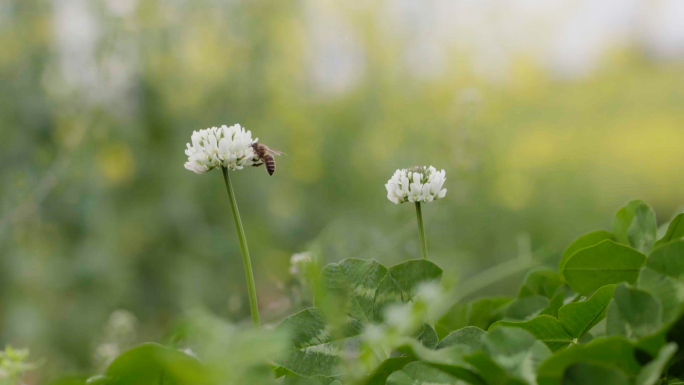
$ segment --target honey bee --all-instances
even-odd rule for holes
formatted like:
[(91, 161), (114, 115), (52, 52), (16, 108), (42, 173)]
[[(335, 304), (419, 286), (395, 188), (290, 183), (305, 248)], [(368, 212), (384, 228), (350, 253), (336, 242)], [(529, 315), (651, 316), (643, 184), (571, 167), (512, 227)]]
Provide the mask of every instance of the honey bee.
[(284, 153), (277, 151), (273, 150), (261, 143), (256, 142), (252, 144), (252, 146), (257, 158), (261, 160), (261, 163), (256, 164), (253, 166), (258, 167), (265, 163), (265, 167), (269, 175), (273, 175), (275, 171), (276, 167), (275, 160), (273, 155), (281, 155)]

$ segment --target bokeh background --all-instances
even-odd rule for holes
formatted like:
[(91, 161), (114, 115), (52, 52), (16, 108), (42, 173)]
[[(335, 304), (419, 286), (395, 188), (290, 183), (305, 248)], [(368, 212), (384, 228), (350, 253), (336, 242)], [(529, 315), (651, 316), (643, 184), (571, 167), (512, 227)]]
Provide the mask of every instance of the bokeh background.
[[(288, 291), (290, 255), (312, 249), (323, 264), (349, 257), (374, 258), (387, 265), (419, 256), (414, 207), (389, 203), (383, 185), (397, 168), (426, 164), (447, 170), (447, 198), (423, 208), (431, 258), (454, 275), (466, 278), (532, 250), (545, 250), (550, 266), (574, 236), (608, 226), (613, 213), (629, 199), (642, 198), (652, 205), (663, 223), (684, 201), (684, 3), (677, 0), (544, 1), (394, 0), (348, 1), (316, 0), (251, 1), (179, 0), (1, 0), (0, 11), (0, 342), (31, 348), (32, 357), (46, 359), (35, 384), (65, 372), (93, 372), (111, 313), (123, 308), (137, 319), (135, 341), (164, 340), (188, 308), (201, 306), (229, 321), (243, 322), (249, 313), (239, 248), (220, 171), (198, 176), (184, 169), (184, 148), (192, 131), (216, 125), (241, 123), (269, 146), (285, 152), (272, 178), (261, 168), (234, 172), (233, 180), (256, 271), (261, 309), (270, 324), (298, 307)], [(520, 273), (485, 290), (500, 294), (520, 283)]]

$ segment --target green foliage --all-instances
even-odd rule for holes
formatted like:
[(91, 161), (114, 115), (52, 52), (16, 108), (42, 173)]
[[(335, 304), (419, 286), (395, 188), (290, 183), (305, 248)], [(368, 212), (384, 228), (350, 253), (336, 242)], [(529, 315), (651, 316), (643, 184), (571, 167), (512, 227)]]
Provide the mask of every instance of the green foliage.
[(103, 377), (91, 380), (89, 384), (94, 382), (105, 385), (122, 385), (126, 384), (153, 385), (174, 385), (207, 384), (211, 383), (205, 368), (196, 358), (174, 349), (170, 349), (157, 344), (147, 343), (130, 350), (116, 358), (107, 369)]
[(653, 246), (656, 240), (657, 227), (655, 213), (649, 205), (640, 200), (635, 200), (630, 202), (616, 213), (615, 217), (612, 224), (612, 233), (616, 240), (623, 244), (631, 246), (645, 254), (649, 253)]
[(684, 213), (680, 213), (675, 216), (669, 223), (665, 235), (654, 244), (654, 249), (667, 243), (684, 237)]
[(562, 385), (629, 385), (630, 383), (626, 375), (617, 369), (606, 366), (584, 362), (580, 362), (569, 366), (564, 373), (562, 381)]
[(559, 309), (558, 313), (558, 317), (564, 329), (574, 338), (580, 338), (595, 326), (599, 322), (604, 318), (615, 288), (615, 285), (608, 285), (601, 288), (594, 293), (591, 298), (585, 301), (575, 302), (571, 302)]
[(644, 291), (621, 284), (616, 287), (613, 299), (608, 309), (606, 333), (610, 335), (619, 334), (629, 337), (640, 338), (656, 332), (661, 325), (661, 305), (653, 296)]
[(661, 319), (665, 322), (670, 322), (680, 313), (684, 302), (684, 281), (673, 278), (644, 266), (641, 272), (637, 284), (638, 288), (649, 293), (657, 299), (661, 306)]
[(622, 245), (610, 240), (605, 240), (594, 246), (582, 249), (572, 255), (565, 264), (562, 271), (567, 283), (572, 289), (581, 294), (588, 294), (605, 285), (619, 283), (625, 281), (633, 283), (637, 280), (640, 270), (646, 259), (645, 255), (627, 246)]
[(551, 301), (549, 301), (549, 306), (541, 311), (539, 314), (544, 315), (549, 315), (558, 318), (558, 312), (565, 302), (566, 293), (566, 287), (559, 287), (555, 295), (551, 297)]
[(522, 322), (499, 321), (492, 326), (493, 327), (499, 325), (520, 328), (529, 332), (539, 340), (547, 344), (547, 346), (553, 350), (556, 350), (566, 346), (573, 342), (573, 338), (563, 327), (560, 321), (554, 317), (546, 315), (541, 315), (528, 321)]
[(459, 378), (422, 362), (415, 362), (408, 365), (401, 370), (391, 374), (387, 380), (387, 385), (403, 385), (436, 384), (456, 384), (459, 382)]
[(664, 371), (678, 349), (677, 343), (668, 343), (661, 348), (657, 355), (652, 361), (645, 365), (643, 367), (635, 379), (635, 385), (657, 385), (661, 379), (663, 371)]
[(375, 368), (367, 378), (363, 381), (362, 385), (385, 385), (389, 376), (393, 373), (401, 371), (404, 367), (415, 360), (413, 357), (407, 356), (402, 356), (398, 357), (392, 357), (385, 360)]
[[(388, 268), (374, 260), (348, 259), (325, 266), (317, 276), (311, 277), (316, 304), (285, 318), (272, 332), (227, 327), (214, 318), (198, 317), (194, 338), (201, 361), (180, 351), (153, 344), (144, 344), (119, 356), (102, 375), (91, 378), (89, 384), (220, 384), (351, 385), (465, 384), (478, 385), (655, 385), (679, 381), (683, 376), (684, 308), (684, 240), (669, 238), (650, 251), (651, 212), (647, 205), (635, 200), (618, 212), (611, 233), (599, 232), (578, 238), (563, 254), (559, 272), (543, 267), (528, 272), (515, 298), (495, 297), (452, 303), (459, 296), (442, 280), (443, 270), (428, 260), (410, 260)], [(250, 356), (249, 346), (258, 346), (261, 354)]]
[(442, 348), (455, 345), (465, 345), (475, 349), (481, 348), (483, 342), (482, 338), (487, 332), (474, 326), (467, 326), (462, 328), (461, 328), (454, 331), (442, 339), (439, 343), (438, 348)]
[(505, 319), (520, 320), (525, 320), (533, 317), (537, 315), (545, 309), (547, 309), (550, 305), (550, 301), (547, 297), (535, 295), (522, 298), (518, 298), (514, 300), (509, 304), (505, 314)]
[(320, 303), (326, 300), (331, 300), (331, 305), (361, 320), (368, 321), (377, 319), (376, 313), (375, 299), (378, 288), (385, 277), (388, 273), (388, 269), (374, 260), (346, 259), (340, 263), (327, 265), (322, 272), (322, 283), (328, 295), (317, 299), (318, 305), (324, 307), (326, 306)]
[[(340, 375), (339, 366), (342, 360), (342, 353), (349, 344), (359, 343), (354, 338), (363, 333), (363, 325), (380, 322), (384, 308), (393, 303), (406, 302), (413, 298), (418, 284), (439, 279), (443, 271), (433, 263), (426, 260), (412, 260), (387, 268), (372, 260), (347, 259), (339, 263), (326, 266), (321, 275), (322, 290), (315, 302), (322, 307), (307, 309), (285, 319), (277, 328), (292, 331), (292, 352), (280, 364), (277, 374), (289, 373), (303, 377), (323, 376), (328, 377)], [(420, 333), (420, 337), (434, 347), (439, 341), (433, 329), (429, 328)]]
[(543, 309), (540, 313), (542, 315), (550, 315), (554, 317), (558, 317), (558, 312), (565, 302), (566, 296), (566, 291), (570, 291), (564, 287), (562, 287), (557, 290), (557, 292), (551, 299), (547, 308)]
[(631, 342), (621, 337), (611, 337), (594, 340), (585, 345), (575, 345), (566, 350), (559, 352), (545, 361), (539, 368), (537, 380), (540, 385), (545, 385), (560, 384), (567, 368), (577, 363), (583, 362), (591, 364), (605, 365), (622, 371), (629, 376), (633, 376), (637, 374), (641, 367), (635, 356), (635, 351)]
[[(541, 363), (551, 355), (551, 351), (533, 335), (518, 328), (492, 327), (484, 338), (484, 350), (493, 361), (507, 373), (506, 380), (508, 382), (515, 380), (519, 381), (522, 380), (526, 383), (532, 383), (535, 381), (537, 368)], [(480, 373), (483, 377), (486, 372), (481, 370)]]
[(679, 240), (664, 245), (653, 251), (649, 257), (647, 267), (668, 276), (679, 279), (684, 279), (684, 258), (681, 257), (684, 253), (684, 240)]
[(39, 363), (35, 363), (27, 362), (30, 353), (28, 349), (16, 349), (8, 344), (3, 351), (0, 351), (0, 384), (5, 385), (23, 384), (22, 380), (25, 374), (36, 369), (42, 365)]
[(486, 298), (467, 303), (455, 303), (436, 323), (436, 330), (441, 339), (451, 332), (469, 326), (474, 326), (484, 330), (488, 329), (491, 324), (503, 318), (508, 304), (513, 300), (510, 298), (498, 297)]
[(560, 261), (559, 262), (558, 269), (562, 277), (564, 268), (564, 267), (568, 260), (578, 251), (595, 245), (605, 240), (613, 239), (613, 235), (609, 232), (604, 230), (599, 230), (579, 237), (567, 247), (563, 253)]
[(519, 290), (518, 297), (522, 298), (535, 295), (547, 297), (547, 298), (551, 299), (563, 283), (558, 272), (549, 268), (538, 268), (529, 272), (525, 278), (523, 284)]
[(333, 329), (319, 309), (311, 308), (302, 311), (285, 319), (278, 328), (290, 331), (293, 335), (291, 344), (293, 349), (289, 356), (282, 361), (278, 372), (285, 373), (286, 371), (304, 377), (309, 377), (318, 375), (325, 376), (338, 375), (337, 367), (340, 362), (340, 355), (345, 343), (348, 339), (359, 335), (363, 331), (361, 322), (349, 315), (339, 329)]

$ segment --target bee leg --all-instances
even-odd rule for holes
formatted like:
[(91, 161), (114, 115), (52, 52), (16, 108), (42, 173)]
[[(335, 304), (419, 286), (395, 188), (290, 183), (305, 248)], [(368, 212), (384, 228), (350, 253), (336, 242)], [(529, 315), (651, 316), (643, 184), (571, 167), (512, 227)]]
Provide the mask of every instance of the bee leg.
[(252, 165), (254, 167), (258, 167), (263, 165), (265, 163), (261, 163)]

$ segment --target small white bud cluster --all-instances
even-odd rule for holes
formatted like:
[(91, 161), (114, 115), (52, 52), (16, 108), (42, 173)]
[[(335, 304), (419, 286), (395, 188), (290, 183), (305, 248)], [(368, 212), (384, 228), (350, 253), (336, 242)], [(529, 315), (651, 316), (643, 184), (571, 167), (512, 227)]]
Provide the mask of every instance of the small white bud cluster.
[(220, 127), (213, 127), (198, 131), (194, 131), (191, 137), (192, 143), (188, 143), (185, 153), (188, 157), (185, 168), (198, 174), (202, 174), (219, 167), (225, 167), (231, 170), (240, 170), (246, 166), (251, 166), (259, 162), (252, 146), (258, 139), (252, 139), (251, 131), (247, 131), (238, 124), (228, 127), (224, 125)]
[(293, 275), (300, 275), (313, 260), (310, 252), (303, 252), (301, 253), (297, 253), (292, 255), (290, 259), (290, 273)]
[(442, 188), (446, 178), (444, 170), (438, 171), (433, 167), (418, 166), (408, 169), (403, 169), (397, 170), (385, 186), (387, 190), (387, 198), (393, 203), (398, 204), (408, 202), (423, 202), (428, 203), (445, 196), (447, 190)]
[(138, 322), (136, 316), (126, 310), (118, 309), (111, 314), (105, 327), (102, 339), (94, 353), (94, 358), (96, 365), (102, 368), (107, 366), (118, 356), (133, 345), (137, 338)]

